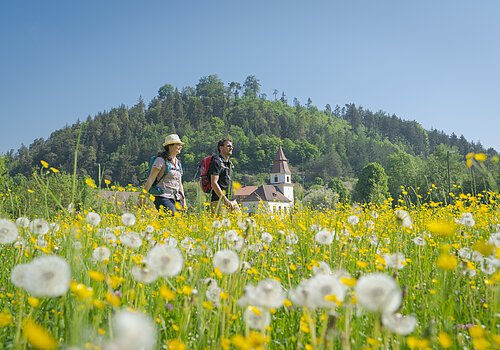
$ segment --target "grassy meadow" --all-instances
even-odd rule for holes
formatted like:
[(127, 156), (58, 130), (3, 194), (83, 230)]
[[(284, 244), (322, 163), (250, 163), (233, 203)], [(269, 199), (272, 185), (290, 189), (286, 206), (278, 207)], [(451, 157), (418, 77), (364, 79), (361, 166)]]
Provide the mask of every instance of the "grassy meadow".
[[(289, 215), (235, 213), (223, 218), (213, 216), (202, 210), (189, 211), (173, 217), (161, 216), (150, 206), (139, 208), (133, 205), (104, 205), (90, 202), (81, 208), (69, 208), (57, 198), (58, 173), (38, 178), (39, 191), (30, 195), (37, 197), (15, 215), (6, 214), (14, 202), (11, 195), (2, 195), (0, 210), (1, 269), (0, 280), (0, 349), (379, 349), (500, 349), (499, 319), (500, 197), (499, 193), (483, 193), (476, 196), (461, 194), (448, 206), (432, 202), (416, 206), (401, 199), (396, 209), (388, 202), (378, 205), (338, 204), (335, 210), (317, 211), (299, 207)], [(53, 213), (47, 205), (61, 207)], [(92, 190), (93, 182), (85, 184)]]

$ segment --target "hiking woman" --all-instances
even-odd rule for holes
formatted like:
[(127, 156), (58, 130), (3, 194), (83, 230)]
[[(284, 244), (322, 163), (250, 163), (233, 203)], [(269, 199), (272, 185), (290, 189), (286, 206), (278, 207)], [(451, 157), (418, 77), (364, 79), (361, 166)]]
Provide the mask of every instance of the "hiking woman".
[[(166, 138), (163, 144), (164, 150), (157, 155), (153, 162), (149, 176), (143, 188), (145, 192), (151, 192), (155, 197), (154, 203), (157, 211), (169, 211), (173, 216), (178, 208), (186, 208), (186, 203), (182, 181), (182, 176), (183, 172), (181, 163), (177, 156), (181, 151), (184, 144), (177, 134), (169, 134)], [(144, 196), (140, 196), (139, 205), (142, 205), (144, 201)]]

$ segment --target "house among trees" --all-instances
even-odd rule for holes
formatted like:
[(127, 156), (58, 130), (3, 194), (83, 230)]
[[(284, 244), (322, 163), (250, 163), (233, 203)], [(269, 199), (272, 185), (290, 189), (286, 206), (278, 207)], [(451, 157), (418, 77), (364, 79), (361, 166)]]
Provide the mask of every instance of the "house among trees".
[(235, 191), (234, 197), (240, 204), (244, 210), (250, 213), (260, 210), (275, 213), (284, 213), (290, 211), (294, 205), (294, 196), (293, 185), (291, 181), (291, 172), (288, 165), (288, 161), (281, 146), (280, 146), (275, 156), (273, 164), (270, 173), (270, 184), (258, 186), (245, 186)]

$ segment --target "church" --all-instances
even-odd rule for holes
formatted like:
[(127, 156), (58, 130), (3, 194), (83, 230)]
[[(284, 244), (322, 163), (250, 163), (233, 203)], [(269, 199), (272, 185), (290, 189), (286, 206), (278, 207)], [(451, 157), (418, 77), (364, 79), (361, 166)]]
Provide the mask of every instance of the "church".
[(243, 210), (252, 213), (261, 210), (272, 213), (285, 213), (291, 211), (294, 205), (294, 192), (293, 185), (291, 181), (291, 172), (288, 165), (288, 161), (281, 146), (280, 146), (275, 156), (273, 164), (270, 173), (270, 184), (259, 186), (246, 186), (239, 189), (234, 192), (234, 199), (238, 201)]

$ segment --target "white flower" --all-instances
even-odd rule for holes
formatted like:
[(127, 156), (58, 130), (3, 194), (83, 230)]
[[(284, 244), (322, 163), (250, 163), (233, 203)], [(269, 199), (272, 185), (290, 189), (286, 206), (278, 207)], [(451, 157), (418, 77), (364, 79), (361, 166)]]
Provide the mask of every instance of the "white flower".
[(395, 268), (399, 270), (406, 266), (406, 259), (404, 255), (400, 253), (395, 253), (397, 254), (384, 254), (383, 259), (384, 257), (386, 268)]
[(189, 237), (185, 237), (181, 242), (181, 247), (182, 247), (187, 250), (194, 249), (194, 248), (196, 244), (196, 240), (192, 238)]
[(231, 225), (231, 221), (229, 219), (225, 218), (223, 220), (222, 218), (221, 224), (222, 222), (222, 226), (227, 227), (229, 227)]
[(238, 235), (232, 240), (229, 240), (227, 241), (228, 247), (232, 249), (232, 250), (239, 251), (242, 249), (244, 241), (244, 238)]
[(298, 236), (294, 233), (293, 232), (286, 235), (286, 244), (289, 245), (294, 245), (298, 243)]
[(116, 235), (112, 232), (106, 232), (106, 235), (105, 233), (104, 238), (106, 242), (107, 243), (113, 246), (117, 245), (116, 244)]
[(164, 241), (164, 245), (168, 247), (168, 246), (173, 247), (177, 247), (177, 240), (174, 238), (170, 236), (171, 237), (169, 237)]
[(220, 229), (222, 227), (222, 223), (218, 220), (214, 220), (212, 224), (212, 227), (215, 229)]
[(371, 211), (370, 216), (371, 214), (372, 218), (377, 219), (379, 215), (376, 211)]
[(227, 242), (236, 240), (239, 236), (237, 232), (238, 231), (233, 230), (229, 230), (225, 232), (225, 238)]
[(377, 246), (379, 244), (379, 240), (377, 236), (375, 235), (370, 235), (369, 238), (369, 243), (374, 246)]
[(221, 288), (219, 287), (218, 286), (216, 282), (215, 281), (209, 285), (206, 291), (205, 295), (207, 299), (211, 301), (216, 305), (218, 305), (220, 300), (220, 298)]
[(134, 214), (128, 213), (124, 213), (121, 218), (122, 219), (122, 223), (126, 226), (131, 226), (135, 224), (136, 222), (136, 218)]
[(44, 248), (48, 246), (48, 242), (44, 239), (44, 236), (38, 236), (37, 240), (37, 244), (36, 245), (41, 248)]
[(418, 237), (413, 238), (413, 240), (411, 241), (415, 242), (413, 243), (419, 246), (425, 246), (427, 244), (424, 238), (420, 236), (416, 236)]
[(304, 306), (312, 309), (316, 307), (313, 303), (311, 299), (311, 294), (310, 289), (308, 284), (309, 280), (301, 281), (296, 288), (289, 291), (289, 296), (294, 305), (300, 306)]
[(318, 266), (313, 266), (313, 272), (315, 275), (320, 274), (327, 274), (327, 275), (331, 274), (331, 270), (329, 265), (326, 263), (322, 261), (320, 261)]
[(184, 262), (183, 256), (181, 252), (177, 247), (160, 246), (156, 246), (151, 249), (146, 258), (147, 264), (161, 276), (164, 277), (170, 277), (178, 275), (182, 271)]
[(94, 261), (100, 261), (109, 260), (111, 253), (109, 249), (109, 248), (102, 246), (94, 249), (92, 256)]
[(154, 282), (157, 279), (158, 275), (156, 271), (152, 269), (146, 264), (145, 265), (141, 267), (141, 266), (134, 265), (131, 270), (131, 273), (133, 277), (136, 281), (140, 283), (147, 284)]
[(116, 348), (124, 350), (135, 350), (139, 349), (144, 350), (154, 349), (156, 345), (157, 333), (155, 325), (151, 318), (139, 312), (134, 312), (123, 310), (115, 314), (112, 322), (113, 326), (114, 344), (112, 344), (112, 348)]
[(496, 246), (497, 248), (500, 247), (500, 232), (492, 233), (489, 239), (489, 243), (490, 243)]
[(407, 335), (413, 332), (415, 328), (417, 323), (417, 319), (413, 316), (404, 316), (398, 313), (393, 314), (382, 314), (382, 324), (387, 327), (391, 331), (400, 335)]
[(384, 313), (394, 313), (400, 307), (402, 300), (402, 293), (395, 280), (387, 275), (379, 273), (372, 273), (360, 277), (355, 287), (355, 290), (358, 302), (361, 306), (370, 311)]
[(86, 217), (86, 221), (92, 226), (98, 226), (101, 220), (101, 218), (99, 214), (94, 212), (89, 212)]
[(82, 248), (82, 243), (79, 241), (74, 241), (72, 244), (73, 248), (76, 250), (81, 250)]
[[(347, 291), (347, 287), (341, 283), (335, 276), (322, 274), (319, 274), (312, 277), (307, 283), (311, 303), (316, 307), (336, 307), (337, 305), (335, 301), (340, 302), (344, 300)], [(335, 300), (331, 300), (333, 295)]]
[(259, 281), (257, 285), (255, 291), (255, 297), (258, 304), (255, 305), (261, 306), (267, 308), (278, 308), (282, 306), (285, 299), (283, 289), (280, 283), (273, 279), (267, 279)]
[(49, 226), (47, 222), (45, 220), (41, 219), (34, 219), (30, 224), (30, 230), (33, 234), (38, 235), (42, 235), (46, 234), (49, 230)]
[(246, 323), (250, 329), (264, 330), (265, 328), (269, 326), (271, 320), (270, 311), (254, 306), (248, 306), (244, 314), (244, 319)]
[(468, 212), (463, 212), (461, 218), (457, 219), (455, 219), (455, 222), (462, 225), (470, 227), (472, 227), (475, 225), (475, 221), (473, 217), (472, 213)]
[(26, 276), (28, 272), (29, 268), (29, 264), (20, 264), (15, 266), (11, 272), (11, 281), (15, 286), (20, 288), (24, 288)]
[(255, 244), (248, 246), (248, 250), (252, 251), (253, 252), (257, 253), (263, 250), (263, 244), (261, 243), (255, 243)]
[(231, 274), (237, 271), (239, 267), (239, 257), (234, 251), (230, 250), (219, 250), (214, 256), (213, 263), (215, 268), (218, 268), (222, 273)]
[(21, 228), (25, 228), (29, 227), (30, 223), (30, 220), (28, 218), (24, 217), (19, 217), (16, 221), (16, 225)]
[(266, 243), (271, 243), (273, 241), (273, 237), (270, 233), (266, 232), (263, 232), (261, 236), (261, 240)]
[(395, 211), (395, 215), (397, 220), (400, 224), (402, 226), (411, 228), (412, 226), (412, 221), (410, 216), (408, 212), (400, 209)]
[(373, 221), (369, 220), (368, 219), (365, 223), (365, 227), (369, 229), (374, 229), (375, 227), (375, 223)]
[(70, 267), (66, 260), (58, 256), (44, 256), (35, 259), (29, 264), (28, 268), (25, 272), (24, 285), (23, 287), (34, 296), (38, 296), (57, 297), (65, 294), (69, 288), (71, 276)]
[(138, 233), (136, 232), (128, 232), (123, 234), (119, 237), (123, 245), (127, 246), (133, 249), (135, 249), (139, 248), (142, 244), (142, 239)]
[(353, 225), (353, 226), (358, 224), (359, 222), (359, 217), (355, 215), (350, 215), (352, 216), (349, 216), (347, 221), (348, 221), (349, 224)]
[(318, 244), (325, 245), (329, 245), (333, 242), (334, 236), (330, 231), (326, 229), (322, 229), (322, 230), (315, 234), (315, 240)]
[(9, 220), (5, 219), (0, 219), (0, 244), (5, 244), (12, 243), (17, 239), (19, 232), (18, 233), (18, 228), (15, 223)]

